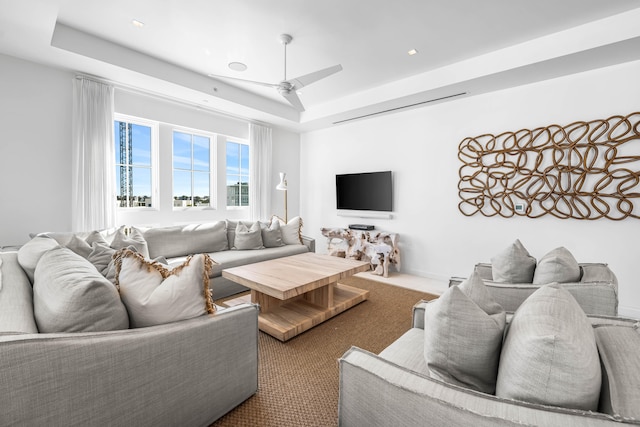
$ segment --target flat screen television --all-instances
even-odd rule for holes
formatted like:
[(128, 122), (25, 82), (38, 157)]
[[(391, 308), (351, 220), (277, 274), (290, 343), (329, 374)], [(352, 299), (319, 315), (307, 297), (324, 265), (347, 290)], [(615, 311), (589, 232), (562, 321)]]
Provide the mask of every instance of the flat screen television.
[(383, 171), (381, 172), (355, 173), (349, 174), (340, 174), (336, 175), (336, 205), (338, 210), (354, 210), (377, 211), (392, 212), (392, 175), (391, 171)]

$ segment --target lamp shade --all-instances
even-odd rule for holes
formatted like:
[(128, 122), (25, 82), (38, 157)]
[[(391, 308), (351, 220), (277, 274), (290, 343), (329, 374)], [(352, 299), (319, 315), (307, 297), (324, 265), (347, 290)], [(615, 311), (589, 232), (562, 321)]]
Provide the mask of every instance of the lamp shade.
[(276, 187), (277, 190), (281, 190), (286, 191), (287, 189), (286, 173), (280, 172), (280, 182)]

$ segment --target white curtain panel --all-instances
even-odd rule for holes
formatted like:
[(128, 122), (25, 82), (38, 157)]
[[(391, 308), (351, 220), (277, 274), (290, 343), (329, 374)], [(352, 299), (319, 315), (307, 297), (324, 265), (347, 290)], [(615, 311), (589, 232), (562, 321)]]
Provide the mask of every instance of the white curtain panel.
[(249, 146), (250, 152), (250, 178), (249, 193), (250, 219), (253, 221), (269, 219), (271, 208), (271, 171), (272, 149), (272, 128), (250, 123), (249, 128), (250, 142)]
[(86, 231), (114, 227), (116, 220), (115, 152), (113, 131), (114, 127), (114, 87), (109, 85), (85, 78), (77, 77), (73, 85), (72, 146), (72, 231)]

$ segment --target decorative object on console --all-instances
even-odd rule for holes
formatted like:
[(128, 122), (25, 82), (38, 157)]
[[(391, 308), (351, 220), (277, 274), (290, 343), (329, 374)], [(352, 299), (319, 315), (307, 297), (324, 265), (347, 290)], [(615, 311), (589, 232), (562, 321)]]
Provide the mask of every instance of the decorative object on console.
[(548, 214), (563, 219), (571, 218), (593, 220), (603, 218), (619, 220), (629, 217), (640, 219), (640, 192), (636, 191), (640, 176), (640, 111), (624, 116), (613, 116), (606, 119), (575, 122), (565, 126), (552, 125), (531, 130), (526, 129), (497, 135), (487, 134), (466, 138), (460, 143), (458, 157), (463, 164), (459, 170), (459, 211), (468, 217), (478, 213), (489, 217), (498, 215), (503, 217), (524, 216), (535, 218)]
[(349, 224), (348, 228), (350, 229), (359, 230), (363, 230), (368, 231), (376, 229), (374, 225), (362, 224)]
[(287, 197), (288, 187), (286, 177), (286, 173), (282, 172), (280, 172), (280, 182), (276, 187), (277, 190), (284, 191), (284, 212), (285, 216), (284, 221), (286, 223), (288, 222), (287, 201)]
[[(322, 228), (321, 232), (328, 240), (328, 249), (329, 255), (370, 262), (374, 274), (381, 275), (388, 278), (388, 273), (389, 265), (393, 264), (398, 272), (400, 269), (400, 251), (398, 247), (398, 235), (394, 233), (372, 232), (367, 231), (338, 228)], [(341, 240), (338, 244), (333, 245), (333, 239)]]

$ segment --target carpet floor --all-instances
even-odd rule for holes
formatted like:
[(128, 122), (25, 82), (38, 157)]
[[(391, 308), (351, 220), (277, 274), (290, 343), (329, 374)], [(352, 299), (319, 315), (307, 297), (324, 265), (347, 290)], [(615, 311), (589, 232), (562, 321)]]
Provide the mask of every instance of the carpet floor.
[(339, 374), (338, 359), (353, 345), (377, 354), (411, 327), (413, 305), (422, 299), (433, 299), (432, 295), (357, 277), (351, 277), (340, 282), (370, 291), (369, 299), (360, 304), (284, 343), (264, 333), (259, 333), (259, 388), (256, 394), (217, 421), (211, 426), (259, 426), (263, 427), (316, 426), (328, 427), (338, 425), (337, 412), (339, 385)]

